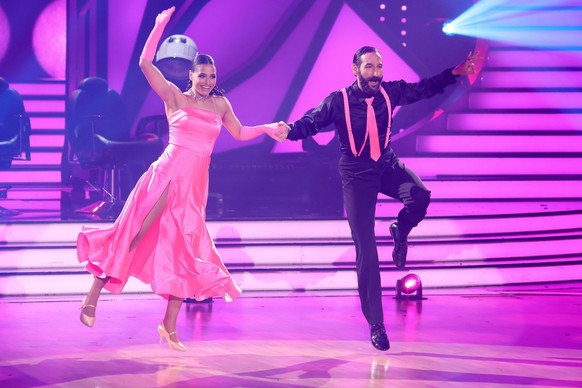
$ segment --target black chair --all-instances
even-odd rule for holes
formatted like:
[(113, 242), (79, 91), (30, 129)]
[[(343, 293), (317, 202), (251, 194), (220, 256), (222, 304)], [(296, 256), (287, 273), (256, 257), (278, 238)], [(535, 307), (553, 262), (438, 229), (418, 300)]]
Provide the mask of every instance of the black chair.
[(136, 129), (136, 135), (141, 136), (147, 134), (153, 134), (160, 138), (164, 145), (167, 145), (169, 138), (169, 126), (167, 118), (165, 115), (150, 115), (142, 118), (138, 123)]
[[(67, 109), (67, 136), (70, 148), (68, 159), (86, 169), (96, 169), (101, 172), (99, 180), (103, 199), (75, 211), (90, 214), (103, 219), (111, 219), (117, 217), (124, 203), (121, 189), (122, 173), (130, 170), (132, 165), (147, 166), (161, 154), (163, 147), (161, 140), (153, 133), (145, 133), (135, 138), (131, 138), (131, 129), (127, 118), (125, 106), (121, 97), (116, 91), (109, 89), (105, 79), (97, 77), (90, 77), (83, 80), (72, 94)], [(96, 188), (92, 182), (86, 181), (91, 186)]]
[[(5, 79), (0, 77), (0, 170), (7, 170), (11, 168), (13, 160), (31, 160), (30, 147), (30, 131), (31, 133), (30, 120), (26, 114), (23, 101), (19, 93), (15, 90), (9, 87), (9, 83)], [(0, 217), (5, 217), (17, 214), (17, 212), (0, 207)], [(6, 198), (10, 185), (0, 185), (0, 198)]]

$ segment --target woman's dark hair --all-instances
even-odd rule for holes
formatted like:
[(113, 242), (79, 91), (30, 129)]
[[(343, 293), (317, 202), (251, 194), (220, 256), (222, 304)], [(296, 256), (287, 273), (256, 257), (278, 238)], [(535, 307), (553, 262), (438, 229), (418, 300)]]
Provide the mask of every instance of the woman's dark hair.
[(374, 52), (378, 54), (380, 54), (378, 50), (374, 47), (370, 46), (364, 46), (359, 49), (356, 52), (353, 57), (353, 64), (355, 64), (359, 68), (361, 64), (361, 59), (362, 55), (363, 55), (370, 52)]
[[(192, 62), (191, 69), (192, 73), (196, 71), (196, 66), (208, 64), (209, 65), (215, 65), (214, 59), (210, 55), (206, 54), (201, 54), (197, 54)], [(224, 96), (225, 94), (224, 90), (219, 89), (215, 86), (208, 95), (215, 96)], [(193, 81), (189, 80), (186, 91), (192, 87), (192, 82)]]

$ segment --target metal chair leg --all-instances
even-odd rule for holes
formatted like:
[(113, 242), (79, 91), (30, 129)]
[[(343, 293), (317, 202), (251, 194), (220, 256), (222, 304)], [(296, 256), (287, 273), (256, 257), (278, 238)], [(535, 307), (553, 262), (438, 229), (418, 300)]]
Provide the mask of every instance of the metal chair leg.
[(102, 200), (93, 203), (80, 209), (77, 209), (76, 212), (85, 214), (89, 214), (101, 219), (116, 219), (123, 207), (124, 203), (121, 199), (121, 189), (120, 185), (121, 179), (121, 169), (113, 166), (112, 168), (105, 170), (105, 172), (102, 190), (103, 196)]

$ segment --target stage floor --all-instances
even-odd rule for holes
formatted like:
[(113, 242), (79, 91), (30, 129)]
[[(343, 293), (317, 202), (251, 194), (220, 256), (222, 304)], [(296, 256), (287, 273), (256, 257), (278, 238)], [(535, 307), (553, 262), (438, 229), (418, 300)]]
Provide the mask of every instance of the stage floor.
[(0, 387), (12, 387), (305, 387), (582, 387), (582, 291), (579, 287), (560, 290), (485, 290), (468, 294), (430, 295), (423, 301), (397, 301), (388, 295), (384, 296), (385, 319), (392, 348), (386, 352), (378, 352), (370, 345), (368, 327), (360, 312), (357, 296), (332, 297), (240, 298), (232, 303), (216, 300), (212, 303), (185, 304), (178, 321), (179, 333), (188, 350), (184, 353), (170, 350), (165, 343), (159, 345), (156, 327), (165, 309), (165, 301), (153, 295), (116, 296), (104, 294), (98, 308), (96, 326), (90, 330), (79, 322), (80, 299), (0, 299), (0, 324), (2, 336), (0, 347)]

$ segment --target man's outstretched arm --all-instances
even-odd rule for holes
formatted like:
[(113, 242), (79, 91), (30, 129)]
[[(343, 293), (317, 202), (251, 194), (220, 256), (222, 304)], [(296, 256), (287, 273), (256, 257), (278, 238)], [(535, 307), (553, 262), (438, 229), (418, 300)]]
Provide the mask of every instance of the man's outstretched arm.
[(334, 97), (337, 92), (334, 92), (327, 97), (315, 108), (310, 110), (300, 119), (294, 122), (286, 123), (285, 124), (288, 130), (286, 137), (291, 140), (298, 140), (313, 136), (319, 132), (321, 128), (326, 127), (333, 122), (331, 105)]

